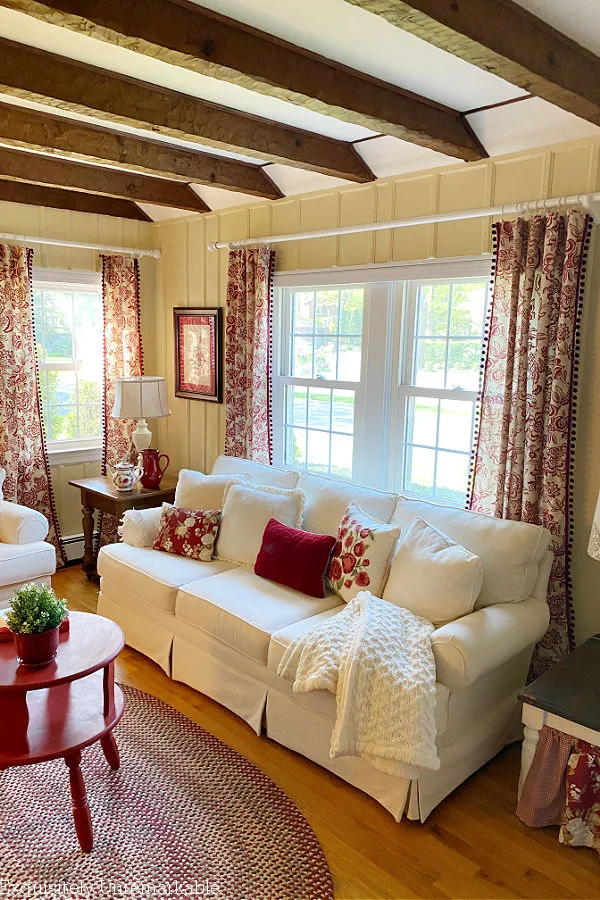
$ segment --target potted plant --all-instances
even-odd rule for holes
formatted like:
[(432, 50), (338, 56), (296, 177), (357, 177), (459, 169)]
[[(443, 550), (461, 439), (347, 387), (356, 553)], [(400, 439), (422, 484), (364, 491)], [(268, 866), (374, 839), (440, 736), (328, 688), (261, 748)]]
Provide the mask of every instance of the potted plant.
[(51, 586), (32, 583), (28, 583), (18, 588), (10, 601), (11, 610), (5, 616), (8, 628), (13, 632), (19, 661), (25, 665), (40, 665), (50, 662), (57, 655), (59, 636), (59, 627), (66, 614), (66, 602), (62, 599), (57, 598)]

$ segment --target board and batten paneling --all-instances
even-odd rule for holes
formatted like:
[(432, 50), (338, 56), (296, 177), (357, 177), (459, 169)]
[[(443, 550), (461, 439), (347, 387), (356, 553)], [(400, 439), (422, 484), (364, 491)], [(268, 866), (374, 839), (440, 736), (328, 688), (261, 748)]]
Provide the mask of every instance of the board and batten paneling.
[[(112, 217), (12, 203), (0, 202), (0, 232), (50, 238), (88, 243), (140, 248), (151, 248), (156, 238), (149, 223)], [(91, 476), (99, 473), (100, 462), (53, 466), (51, 471), (60, 526), (64, 536), (80, 534), (82, 530), (80, 496), (76, 489), (67, 485), (70, 479)], [(32, 243), (34, 254), (34, 265), (44, 268), (84, 271), (99, 271), (101, 267), (99, 252), (93, 249), (81, 249)], [(140, 261), (142, 328), (145, 351), (153, 361), (156, 357), (156, 330), (154, 326), (154, 283), (156, 260), (145, 258)]]
[[(156, 355), (146, 369), (167, 374), (173, 415), (159, 424), (159, 447), (172, 456), (172, 474), (183, 466), (209, 471), (224, 442), (224, 406), (174, 398), (172, 312), (173, 306), (225, 305), (227, 273), (227, 251), (207, 252), (207, 242), (290, 233), (508, 203), (600, 190), (600, 140), (595, 138), (547, 147), (479, 162), (456, 165), (343, 188), (158, 223), (151, 227), (164, 254), (159, 263), (155, 303)], [(600, 566), (586, 556), (587, 539), (600, 482), (600, 368), (598, 357), (600, 342), (600, 258), (589, 278), (579, 396), (581, 414), (577, 447), (574, 568), (574, 585), (580, 638), (600, 629), (600, 605), (597, 600)], [(276, 244), (276, 272), (475, 255), (491, 251), (490, 218)]]

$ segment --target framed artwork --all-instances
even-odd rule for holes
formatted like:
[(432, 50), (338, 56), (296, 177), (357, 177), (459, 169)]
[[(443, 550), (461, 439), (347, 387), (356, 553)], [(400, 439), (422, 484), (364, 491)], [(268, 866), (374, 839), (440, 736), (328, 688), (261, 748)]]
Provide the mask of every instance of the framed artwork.
[(179, 307), (174, 309), (175, 357), (175, 396), (183, 398), (218, 402), (222, 402), (221, 357), (222, 335), (221, 308), (197, 308)]

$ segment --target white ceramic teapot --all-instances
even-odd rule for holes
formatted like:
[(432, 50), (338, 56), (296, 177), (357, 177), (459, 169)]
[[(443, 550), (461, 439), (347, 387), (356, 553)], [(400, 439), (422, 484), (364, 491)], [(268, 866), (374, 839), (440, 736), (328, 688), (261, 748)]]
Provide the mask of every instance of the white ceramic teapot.
[(139, 480), (143, 473), (142, 467), (138, 465), (136, 466), (123, 457), (115, 467), (107, 466), (111, 478), (117, 490), (123, 492), (130, 491)]

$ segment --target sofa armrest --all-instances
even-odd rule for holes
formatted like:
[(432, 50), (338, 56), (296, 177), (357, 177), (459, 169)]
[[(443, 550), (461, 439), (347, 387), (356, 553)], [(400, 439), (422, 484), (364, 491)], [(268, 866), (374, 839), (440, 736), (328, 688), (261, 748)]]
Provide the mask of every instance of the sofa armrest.
[(49, 524), (45, 516), (37, 511), (15, 503), (4, 501), (0, 507), (0, 542), (8, 544), (26, 544), (45, 540), (49, 529)]
[(538, 641), (546, 631), (549, 621), (549, 610), (546, 602), (538, 598), (531, 597), (521, 602), (491, 605), (438, 628), (432, 635), (432, 643), (437, 670), (437, 680), (452, 690), (468, 686), (482, 675), (507, 661)]

